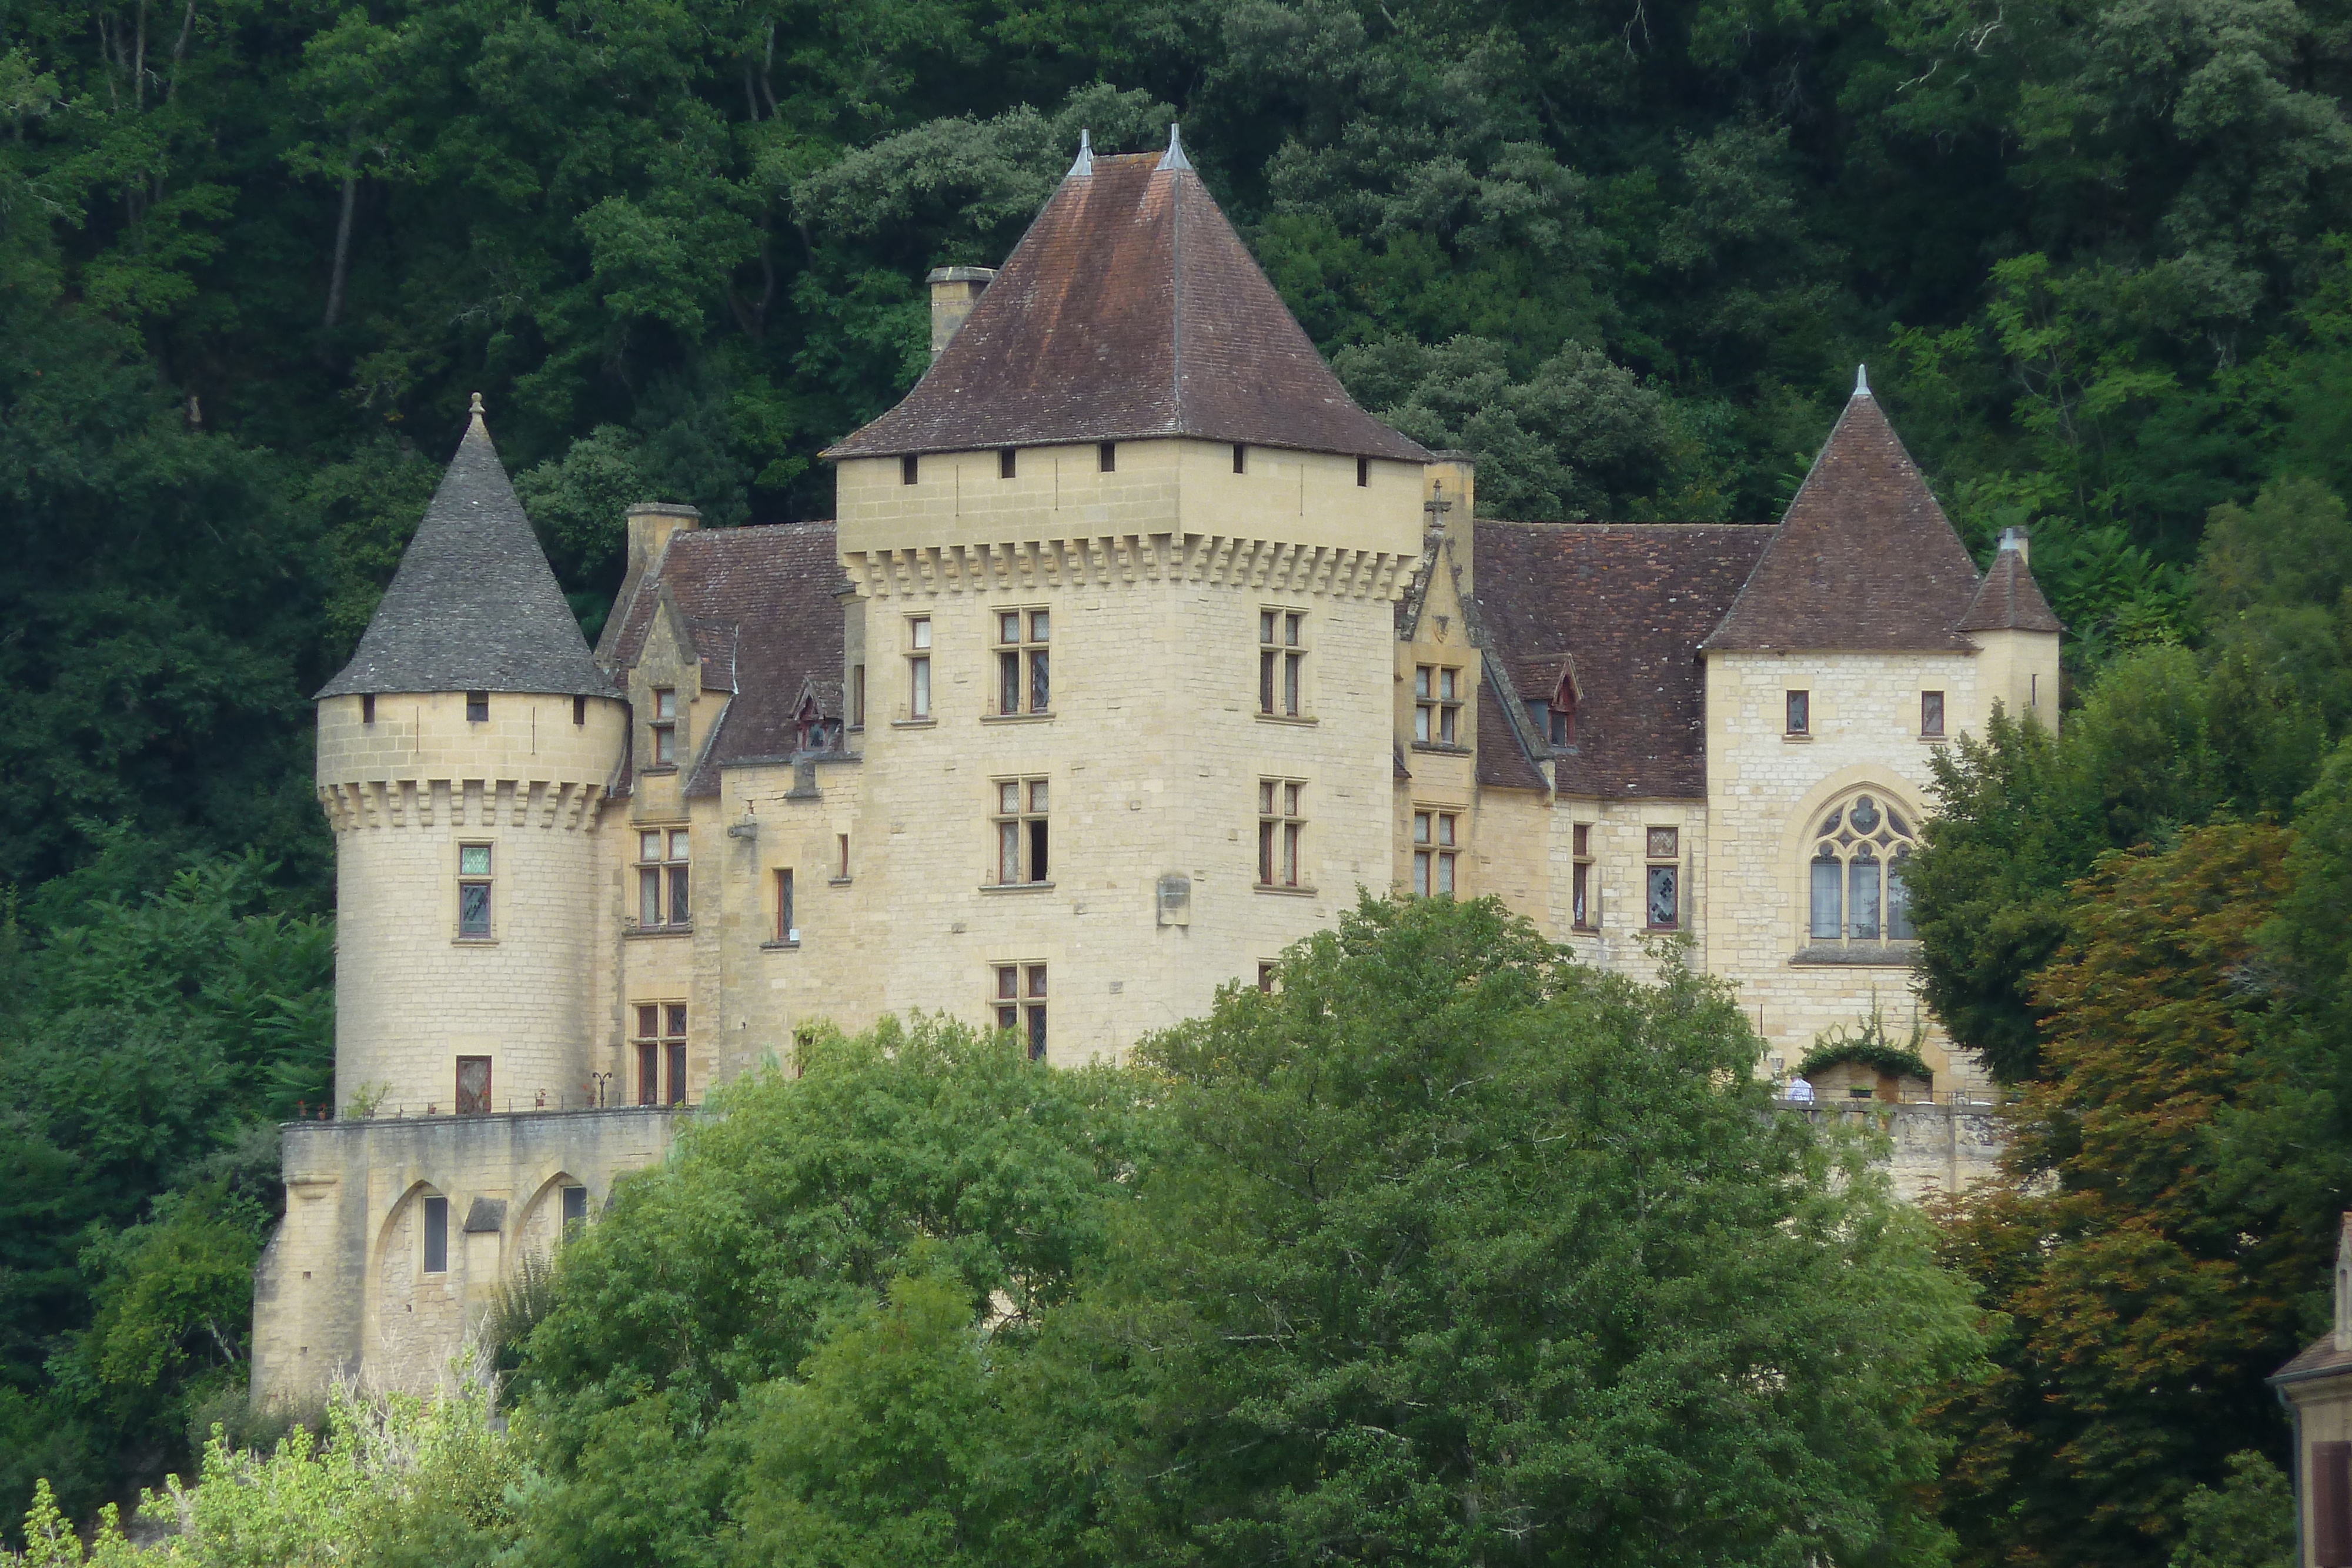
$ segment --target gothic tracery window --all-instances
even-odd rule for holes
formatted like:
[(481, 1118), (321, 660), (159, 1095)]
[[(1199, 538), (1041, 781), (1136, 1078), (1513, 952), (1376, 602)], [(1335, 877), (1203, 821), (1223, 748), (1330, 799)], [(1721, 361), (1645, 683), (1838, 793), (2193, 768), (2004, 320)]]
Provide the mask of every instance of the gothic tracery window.
[(1878, 795), (1864, 791), (1838, 805), (1819, 823), (1811, 861), (1809, 940), (1814, 945), (1840, 945), (1850, 948), (1883, 948), (1885, 944), (1916, 940), (1903, 877), (1916, 848), (1916, 829), (1905, 811)]

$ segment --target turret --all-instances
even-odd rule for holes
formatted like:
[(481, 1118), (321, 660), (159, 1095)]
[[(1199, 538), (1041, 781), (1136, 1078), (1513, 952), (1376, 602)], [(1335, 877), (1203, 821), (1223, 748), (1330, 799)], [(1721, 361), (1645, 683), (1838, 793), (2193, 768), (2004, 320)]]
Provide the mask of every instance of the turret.
[(591, 1063), (589, 1003), (596, 888), (593, 833), (625, 754), (628, 708), (594, 663), (490, 441), (477, 394), (470, 425), (350, 664), (317, 695), (317, 786), (338, 844), (337, 1103), (345, 1115), (373, 1103), (389, 1113), (478, 1113), (516, 1106), (580, 1104)]

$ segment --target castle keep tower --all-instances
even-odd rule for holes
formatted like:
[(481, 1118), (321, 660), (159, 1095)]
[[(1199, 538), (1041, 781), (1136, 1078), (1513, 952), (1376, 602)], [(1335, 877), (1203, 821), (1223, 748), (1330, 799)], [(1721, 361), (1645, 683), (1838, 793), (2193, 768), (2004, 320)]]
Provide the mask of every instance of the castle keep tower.
[(407, 1114), (584, 1104), (591, 1061), (590, 990), (583, 982), (593, 965), (594, 830), (626, 744), (627, 709), (591, 655), (496, 454), (477, 402), (472, 423), (351, 663), (318, 695), (317, 784), (336, 835), (338, 873), (337, 1108), (373, 1103)]

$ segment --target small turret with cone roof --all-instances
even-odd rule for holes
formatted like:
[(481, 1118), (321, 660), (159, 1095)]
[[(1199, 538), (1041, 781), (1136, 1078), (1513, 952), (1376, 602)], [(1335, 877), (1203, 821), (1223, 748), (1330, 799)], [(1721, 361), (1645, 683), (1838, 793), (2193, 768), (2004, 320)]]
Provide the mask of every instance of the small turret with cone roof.
[(575, 916), (596, 900), (594, 829), (628, 756), (628, 706), (596, 664), (495, 450), (478, 393), (466, 432), (352, 660), (317, 695), (317, 785), (338, 843), (337, 1080), (340, 1104), (364, 1098), (411, 1114), (487, 1109), (510, 1096), (572, 1103), (589, 1067), (590, 1028), (581, 977), (593, 964), (592, 925)]

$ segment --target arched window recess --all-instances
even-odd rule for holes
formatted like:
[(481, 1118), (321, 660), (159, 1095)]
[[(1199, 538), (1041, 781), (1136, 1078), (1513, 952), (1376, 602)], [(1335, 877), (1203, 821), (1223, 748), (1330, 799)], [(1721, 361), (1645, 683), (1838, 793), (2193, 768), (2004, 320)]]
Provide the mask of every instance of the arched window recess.
[(1835, 803), (1815, 825), (1809, 853), (1807, 942), (1801, 957), (1808, 962), (1907, 963), (1916, 943), (1905, 875), (1916, 847), (1916, 825), (1910, 813), (1879, 791), (1864, 789)]

